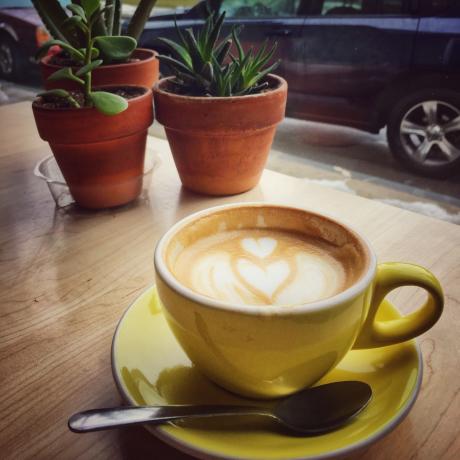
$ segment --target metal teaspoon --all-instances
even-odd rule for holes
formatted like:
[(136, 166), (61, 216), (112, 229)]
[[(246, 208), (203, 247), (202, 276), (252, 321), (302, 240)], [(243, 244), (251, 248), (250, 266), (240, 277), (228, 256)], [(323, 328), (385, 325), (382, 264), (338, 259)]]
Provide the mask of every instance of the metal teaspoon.
[(356, 381), (343, 381), (323, 385), (303, 390), (288, 397), (279, 400), (274, 407), (251, 406), (215, 405), (180, 405), (123, 407), (96, 409), (89, 410), (72, 415), (68, 422), (70, 430), (79, 433), (115, 428), (137, 424), (159, 424), (178, 419), (226, 416), (258, 415), (271, 417), (288, 429), (296, 433), (307, 434), (318, 434), (338, 428), (364, 409), (371, 399), (372, 393), (371, 387), (367, 383)]

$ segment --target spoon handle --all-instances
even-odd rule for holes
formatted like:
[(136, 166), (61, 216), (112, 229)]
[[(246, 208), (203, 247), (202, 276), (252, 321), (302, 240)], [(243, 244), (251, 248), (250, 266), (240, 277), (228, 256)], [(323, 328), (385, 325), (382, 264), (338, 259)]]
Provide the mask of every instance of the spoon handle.
[(214, 405), (172, 405), (168, 406), (142, 406), (132, 407), (126, 406), (111, 408), (92, 409), (74, 414), (69, 418), (68, 425), (71, 431), (79, 433), (110, 429), (130, 425), (148, 423), (162, 423), (173, 420), (182, 418), (205, 417), (237, 415), (270, 415), (272, 414), (263, 408), (248, 406)]

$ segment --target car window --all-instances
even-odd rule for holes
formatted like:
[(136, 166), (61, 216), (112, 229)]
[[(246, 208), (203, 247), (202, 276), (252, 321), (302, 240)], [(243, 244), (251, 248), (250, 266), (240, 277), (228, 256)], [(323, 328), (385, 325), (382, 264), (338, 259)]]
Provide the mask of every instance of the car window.
[(320, 15), (355, 15), (359, 14), (368, 15), (385, 15), (404, 14), (408, 9), (408, 0), (324, 0)]
[(324, 15), (352, 15), (362, 13), (363, 9), (363, 0), (325, 0), (322, 7), (321, 14)]
[(13, 8), (11, 7), (18, 8), (23, 8), (27, 7), (28, 8), (32, 8), (33, 6), (32, 2), (29, 0), (0, 0), (0, 8)]
[(226, 11), (227, 17), (241, 18), (274, 17), (289, 17), (297, 15), (298, 8), (301, 0), (236, 0), (224, 0), (221, 7), (221, 11)]
[(421, 0), (421, 11), (422, 15), (427, 16), (435, 16), (448, 15), (456, 16), (460, 15), (460, 0)]
[(379, 11), (377, 11), (377, 14), (391, 15), (394, 14), (402, 14), (407, 12), (408, 6), (404, 3), (408, 3), (401, 0), (381, 0), (378, 5)]

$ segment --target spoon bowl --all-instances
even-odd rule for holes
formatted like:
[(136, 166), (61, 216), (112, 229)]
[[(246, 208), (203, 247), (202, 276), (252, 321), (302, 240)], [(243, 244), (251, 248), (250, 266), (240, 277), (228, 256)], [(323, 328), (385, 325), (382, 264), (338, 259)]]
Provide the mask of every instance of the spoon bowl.
[(296, 432), (307, 434), (318, 434), (333, 430), (343, 425), (363, 410), (371, 400), (372, 394), (371, 388), (367, 383), (356, 381), (344, 381), (319, 386), (303, 390), (279, 401), (273, 409), (273, 414), (277, 420), (289, 429)]
[(68, 423), (70, 430), (77, 433), (81, 433), (109, 429), (138, 424), (158, 424), (179, 419), (226, 416), (257, 415), (271, 417), (293, 433), (308, 435), (315, 435), (336, 429), (343, 425), (362, 411), (368, 404), (372, 396), (372, 389), (367, 383), (356, 381), (342, 381), (305, 389), (286, 398), (280, 399), (273, 407), (259, 406), (204, 405), (182, 405), (122, 407), (95, 409), (77, 413), (71, 416)]

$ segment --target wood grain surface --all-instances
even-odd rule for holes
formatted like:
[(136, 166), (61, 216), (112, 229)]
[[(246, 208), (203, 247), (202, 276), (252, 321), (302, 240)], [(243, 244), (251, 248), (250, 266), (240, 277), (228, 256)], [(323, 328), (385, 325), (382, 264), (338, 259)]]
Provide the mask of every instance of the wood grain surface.
[[(185, 459), (189, 457), (162, 443), (140, 427), (81, 435), (71, 433), (67, 428), (68, 415), (85, 408), (118, 405), (121, 401), (112, 379), (110, 364), (110, 349), (113, 332), (122, 313), (134, 298), (154, 281), (152, 254), (157, 239), (173, 223), (194, 211), (227, 202), (266, 200), (296, 205), (331, 214), (355, 226), (372, 242), (380, 261), (405, 261), (424, 265), (438, 276), (445, 290), (446, 302), (444, 315), (434, 328), (419, 338), (424, 359), (425, 371), (421, 393), (411, 413), (391, 434), (353, 457), (359, 459), (460, 459), (460, 227), (405, 211), (366, 199), (332, 190), (266, 170), (260, 185), (246, 194), (228, 198), (212, 198), (199, 196), (182, 189), (166, 141), (150, 138), (150, 146), (159, 156), (159, 164), (154, 171), (150, 186), (142, 199), (124, 208), (93, 213), (75, 209), (57, 210), (46, 184), (33, 176), (34, 164), (50, 152), (48, 146), (38, 138), (29, 102), (0, 107), (0, 387), (0, 459)], [(398, 291), (391, 298), (404, 313), (420, 303), (425, 295), (419, 290), (407, 288)]]

